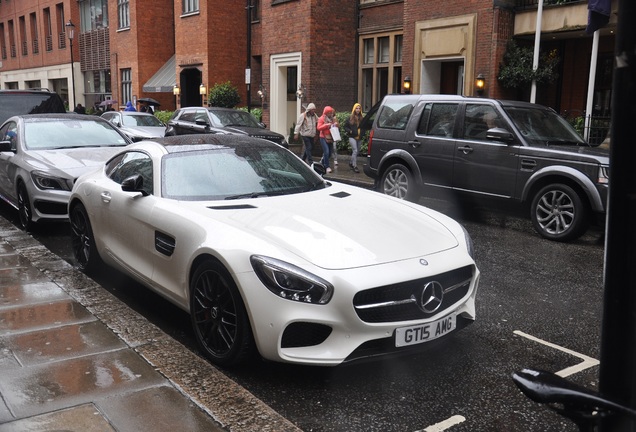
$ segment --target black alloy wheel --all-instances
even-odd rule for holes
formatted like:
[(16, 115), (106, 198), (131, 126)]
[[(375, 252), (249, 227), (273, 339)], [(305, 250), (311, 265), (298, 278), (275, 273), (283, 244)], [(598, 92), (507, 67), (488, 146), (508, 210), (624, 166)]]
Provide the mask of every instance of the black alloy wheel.
[(71, 227), (71, 244), (77, 268), (86, 273), (90, 273), (96, 269), (101, 261), (97, 251), (90, 221), (85, 207), (81, 204), (77, 204), (72, 207), (69, 218)]
[(18, 206), (19, 222), (20, 226), (24, 231), (28, 232), (33, 228), (32, 215), (32, 211), (26, 186), (23, 182), (19, 182), (17, 190)]
[(209, 259), (198, 265), (190, 281), (190, 311), (192, 324), (197, 342), (204, 355), (217, 365), (227, 367), (244, 363), (251, 357), (253, 349), (253, 339), (250, 324), (242, 298), (229, 272), (217, 261)]
[(589, 209), (578, 193), (570, 186), (563, 184), (551, 184), (542, 188), (535, 196), (531, 205), (531, 216), (533, 224), (537, 232), (546, 239), (565, 242), (578, 238), (586, 231), (589, 225)]
[(380, 191), (385, 194), (401, 199), (412, 201), (416, 200), (417, 198), (416, 186), (412, 175), (409, 169), (403, 164), (398, 163), (390, 166), (383, 173), (380, 183)]

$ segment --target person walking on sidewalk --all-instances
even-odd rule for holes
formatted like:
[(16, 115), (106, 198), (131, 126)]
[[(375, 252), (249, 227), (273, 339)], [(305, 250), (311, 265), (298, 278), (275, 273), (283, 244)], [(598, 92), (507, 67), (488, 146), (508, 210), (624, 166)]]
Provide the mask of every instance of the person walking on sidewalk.
[(337, 121), (335, 118), (335, 110), (330, 106), (326, 106), (323, 111), (323, 115), (319, 118), (317, 128), (319, 132), (321, 146), (323, 151), (321, 162), (326, 169), (326, 173), (330, 173), (332, 171), (329, 165), (333, 143), (334, 141), (330, 131), (331, 126), (339, 127)]
[(360, 172), (357, 166), (357, 158), (361, 143), (362, 136), (361, 138), (360, 126), (362, 119), (361, 105), (358, 103), (354, 103), (351, 114), (345, 123), (344, 128), (348, 135), (350, 145), (352, 149), (351, 159), (349, 163), (350, 168), (356, 173)]
[(294, 132), (294, 136), (295, 140), (298, 140), (299, 136), (302, 137), (303, 144), (303, 148), (301, 152), (301, 159), (310, 165), (313, 163), (312, 152), (312, 147), (316, 136), (318, 117), (315, 113), (316, 107), (314, 103), (309, 103), (306, 108), (305, 112), (300, 115), (297, 120)]

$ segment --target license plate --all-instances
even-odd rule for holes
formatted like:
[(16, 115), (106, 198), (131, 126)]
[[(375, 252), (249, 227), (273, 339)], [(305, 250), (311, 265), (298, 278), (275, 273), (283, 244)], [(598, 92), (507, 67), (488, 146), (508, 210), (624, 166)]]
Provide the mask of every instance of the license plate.
[(396, 329), (395, 338), (395, 345), (398, 347), (413, 345), (428, 342), (443, 336), (453, 331), (456, 327), (456, 315), (452, 314), (433, 322), (429, 323)]

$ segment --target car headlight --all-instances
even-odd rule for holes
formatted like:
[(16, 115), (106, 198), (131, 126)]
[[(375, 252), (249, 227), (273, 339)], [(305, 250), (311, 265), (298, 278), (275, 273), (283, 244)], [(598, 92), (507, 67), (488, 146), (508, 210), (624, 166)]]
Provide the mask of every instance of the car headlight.
[(472, 239), (470, 235), (463, 225), (460, 225), (464, 233), (464, 235), (467, 247), (467, 250), (470, 256), (474, 259), (474, 252), (473, 243)]
[(36, 187), (42, 190), (56, 190), (71, 191), (72, 187), (72, 181), (64, 178), (53, 176), (49, 174), (39, 171), (34, 171), (31, 173), (31, 177)]
[(250, 258), (253, 269), (261, 281), (271, 292), (284, 299), (306, 303), (317, 304), (325, 304), (329, 302), (333, 294), (333, 286), (328, 282), (296, 266), (273, 258), (255, 255)]

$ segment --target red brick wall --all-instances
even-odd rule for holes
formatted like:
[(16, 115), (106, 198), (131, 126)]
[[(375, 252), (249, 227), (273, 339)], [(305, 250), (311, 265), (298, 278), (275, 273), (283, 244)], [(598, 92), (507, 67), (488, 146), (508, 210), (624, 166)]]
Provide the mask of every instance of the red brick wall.
[(270, 82), (269, 71), (270, 64), (269, 57), (274, 54), (302, 52), (301, 80), (306, 88), (307, 101), (314, 102), (319, 108), (331, 104), (337, 111), (350, 110), (357, 97), (356, 86), (357, 67), (356, 58), (356, 1), (322, 0), (295, 1), (274, 5), (266, 1), (262, 2), (261, 20), (263, 81), (268, 87)]
[[(75, 61), (79, 61), (79, 46), (78, 42), (79, 28), (79, 6), (75, 0), (18, 0), (20, 1), (2, 2), (0, 9), (0, 22), (4, 23), (7, 58), (2, 60), (2, 71), (26, 69), (70, 63), (70, 45), (68, 37), (64, 36), (65, 47), (60, 48), (58, 42), (58, 21), (65, 23), (70, 19), (76, 26), (73, 47)], [(44, 15), (43, 10), (48, 7), (50, 11), (53, 35), (52, 51), (46, 52)], [(35, 55), (32, 50), (33, 42), (31, 27), (31, 19), (30, 14), (36, 12), (39, 52)], [(22, 40), (20, 28), (20, 18), (24, 17), (26, 29), (26, 38), (28, 53), (25, 57), (22, 53)], [(10, 57), (10, 40), (8, 22), (13, 19), (14, 31), (14, 39), (16, 47), (16, 57)], [(57, 4), (63, 3), (63, 16), (58, 16)], [(65, 32), (65, 26), (60, 31)]]

